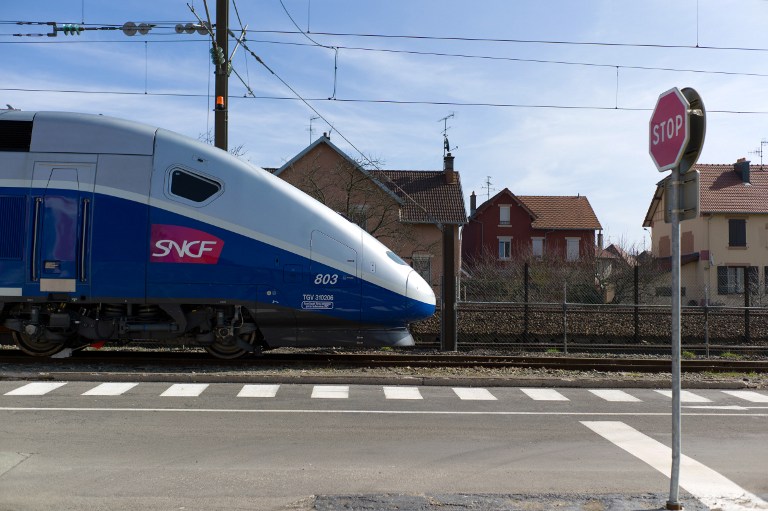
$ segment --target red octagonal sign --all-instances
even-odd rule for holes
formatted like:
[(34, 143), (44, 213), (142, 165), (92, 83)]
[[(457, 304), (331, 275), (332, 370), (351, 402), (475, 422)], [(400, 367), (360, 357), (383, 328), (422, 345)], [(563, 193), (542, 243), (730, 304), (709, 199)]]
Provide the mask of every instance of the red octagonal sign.
[(655, 164), (660, 172), (676, 167), (680, 162), (689, 140), (690, 130), (688, 117), (689, 103), (678, 88), (673, 88), (660, 95), (650, 120), (649, 127), (649, 152)]

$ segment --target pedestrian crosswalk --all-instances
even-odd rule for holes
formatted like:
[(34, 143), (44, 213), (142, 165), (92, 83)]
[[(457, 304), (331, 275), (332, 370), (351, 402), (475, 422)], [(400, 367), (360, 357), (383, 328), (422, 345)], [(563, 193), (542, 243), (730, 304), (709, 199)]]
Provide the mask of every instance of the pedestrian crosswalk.
[[(372, 388), (377, 389), (385, 400), (423, 401), (426, 388), (433, 399), (439, 392), (437, 387), (424, 387), (397, 385), (375, 386), (276, 384), (242, 384), (176, 383), (172, 384), (125, 382), (109, 382), (96, 384), (83, 382), (4, 382), (0, 392), (0, 396), (21, 396), (72, 395), (65, 389), (77, 386), (77, 395), (96, 397), (111, 397), (136, 394), (147, 395), (147, 387), (152, 386), (150, 394), (164, 398), (194, 398), (211, 391), (212, 386), (226, 389), (227, 394), (237, 398), (266, 399), (279, 397), (281, 390), (286, 388), (299, 389), (312, 388), (308, 395), (312, 399), (348, 399), (353, 395), (370, 395)], [(566, 404), (573, 400), (589, 398), (611, 403), (640, 403), (672, 398), (671, 390), (629, 389), (567, 389), (539, 388), (510, 388), (450, 387), (450, 395), (443, 393), (440, 398), (452, 397), (461, 401), (498, 401), (500, 397)], [(740, 405), (768, 403), (768, 391), (730, 390), (685, 391), (681, 392), (681, 404), (718, 404), (730, 399), (729, 405), (735, 402)], [(82, 388), (86, 386), (91, 386), (86, 391)]]

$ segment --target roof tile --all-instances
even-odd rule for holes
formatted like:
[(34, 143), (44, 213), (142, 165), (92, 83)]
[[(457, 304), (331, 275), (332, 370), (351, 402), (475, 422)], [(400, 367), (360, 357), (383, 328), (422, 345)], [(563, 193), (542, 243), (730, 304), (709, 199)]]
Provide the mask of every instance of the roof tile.
[(692, 167), (700, 172), (700, 213), (768, 213), (768, 165), (752, 165), (750, 169), (750, 184), (744, 184), (741, 175), (736, 173), (732, 164), (697, 164)]
[(467, 220), (463, 195), (458, 172), (456, 184), (447, 184), (443, 171), (393, 170), (373, 170), (370, 174), (404, 200), (402, 208), (402, 221), (408, 223), (426, 223), (465, 224)]
[(537, 216), (532, 222), (532, 227), (538, 229), (578, 229), (601, 230), (602, 227), (586, 196), (522, 196), (515, 196), (529, 209)]

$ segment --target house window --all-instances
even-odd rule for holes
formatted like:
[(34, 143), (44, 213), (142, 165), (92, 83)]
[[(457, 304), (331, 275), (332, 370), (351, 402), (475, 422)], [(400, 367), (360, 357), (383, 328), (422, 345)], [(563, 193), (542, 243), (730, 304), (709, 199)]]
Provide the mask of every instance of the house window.
[(502, 225), (510, 225), (510, 206), (506, 205), (507, 206), (500, 206), (500, 219), (499, 224)]
[(533, 237), (532, 240), (532, 254), (534, 257), (541, 258), (543, 257), (544, 238), (540, 237)]
[(511, 243), (512, 237), (498, 237), (499, 247), (499, 260), (511, 260)]
[(729, 247), (746, 247), (746, 219), (728, 219), (729, 229)]
[[(722, 295), (729, 294), (740, 294), (744, 293), (744, 283), (745, 267), (736, 267), (720, 266), (717, 268), (718, 288), (718, 294)], [(746, 269), (751, 281), (754, 281), (758, 268), (756, 267), (747, 267)]]
[(431, 267), (431, 255), (418, 254), (413, 254), (412, 259), (412, 267), (427, 283), (432, 284)]
[(368, 212), (368, 206), (364, 205), (355, 205), (350, 208), (349, 217), (350, 221), (356, 224), (362, 228), (362, 229), (367, 230)]
[(567, 243), (566, 252), (566, 261), (577, 261), (579, 258), (579, 246), (580, 238), (566, 238)]

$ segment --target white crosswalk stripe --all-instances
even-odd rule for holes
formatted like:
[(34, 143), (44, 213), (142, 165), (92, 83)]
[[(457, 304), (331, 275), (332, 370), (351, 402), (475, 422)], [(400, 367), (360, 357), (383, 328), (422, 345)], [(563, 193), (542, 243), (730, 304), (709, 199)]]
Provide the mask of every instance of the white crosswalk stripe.
[(275, 397), (279, 389), (280, 385), (264, 384), (248, 384), (243, 386), (237, 396), (238, 397), (268, 398), (272, 398)]
[(200, 395), (210, 384), (174, 384), (160, 395), (164, 397), (195, 397)]
[(533, 400), (542, 401), (569, 401), (569, 399), (557, 391), (553, 389), (525, 388), (520, 389)]
[(764, 395), (754, 391), (744, 391), (740, 390), (734, 391), (727, 391), (722, 391), (722, 392), (729, 395), (752, 402), (757, 403), (768, 403), (768, 395)]
[[(138, 386), (148, 384), (135, 382), (108, 382), (99, 384), (79, 395), (88, 396), (115, 397), (124, 395)], [(43, 396), (70, 384), (66, 382), (30, 382), (2, 394), (6, 396)], [(642, 403), (644, 400), (633, 395), (628, 391), (616, 389), (572, 389), (573, 398), (577, 398), (577, 393), (585, 390), (595, 396), (608, 402), (619, 403)], [(380, 387), (386, 400), (424, 400), (420, 387), (413, 386), (390, 385)], [(236, 396), (240, 398), (276, 398), (281, 384), (246, 384), (241, 386)], [(170, 384), (159, 396), (166, 397), (199, 397), (211, 384), (195, 383)], [(310, 397), (317, 399), (348, 399), (350, 395), (350, 385), (313, 385)], [(567, 402), (571, 400), (556, 389), (550, 388), (516, 388), (533, 401)], [(497, 397), (486, 388), (468, 387), (451, 387), (452, 392), (462, 401), (498, 401)], [(719, 392), (740, 400), (755, 403), (768, 403), (768, 394), (749, 390), (719, 390)], [(681, 393), (681, 402), (688, 404), (708, 404), (715, 400), (713, 391), (708, 397), (684, 389)], [(659, 394), (671, 398), (672, 390), (653, 390)], [(297, 388), (307, 388), (309, 385), (291, 385)], [(67, 392), (57, 392), (56, 396), (65, 396)], [(433, 397), (438, 397), (440, 393), (435, 393)], [(578, 394), (579, 399), (586, 394)]]
[[(681, 402), (692, 403), (708, 403), (713, 402), (707, 398), (694, 393), (689, 391), (681, 390), (680, 395)], [(670, 398), (672, 397), (672, 390), (654, 390), (658, 393)]]
[(349, 397), (349, 386), (317, 385), (313, 387), (311, 398), (328, 399), (345, 399)]
[(138, 383), (129, 383), (103, 383), (84, 393), (81, 395), (88, 396), (116, 396), (121, 395), (138, 385)]
[(491, 392), (486, 389), (482, 388), (453, 388), (454, 393), (462, 400), (498, 400)]
[(386, 399), (415, 400), (419, 400), (423, 399), (418, 387), (389, 386), (382, 387), (383, 388)]
[(33, 382), (8, 392), (4, 395), (15, 396), (39, 396), (44, 395), (67, 384), (67, 382)]
[(641, 400), (636, 397), (631, 395), (626, 392), (621, 390), (605, 389), (597, 389), (593, 390), (589, 390), (589, 392), (607, 401), (612, 402), (641, 402)]

